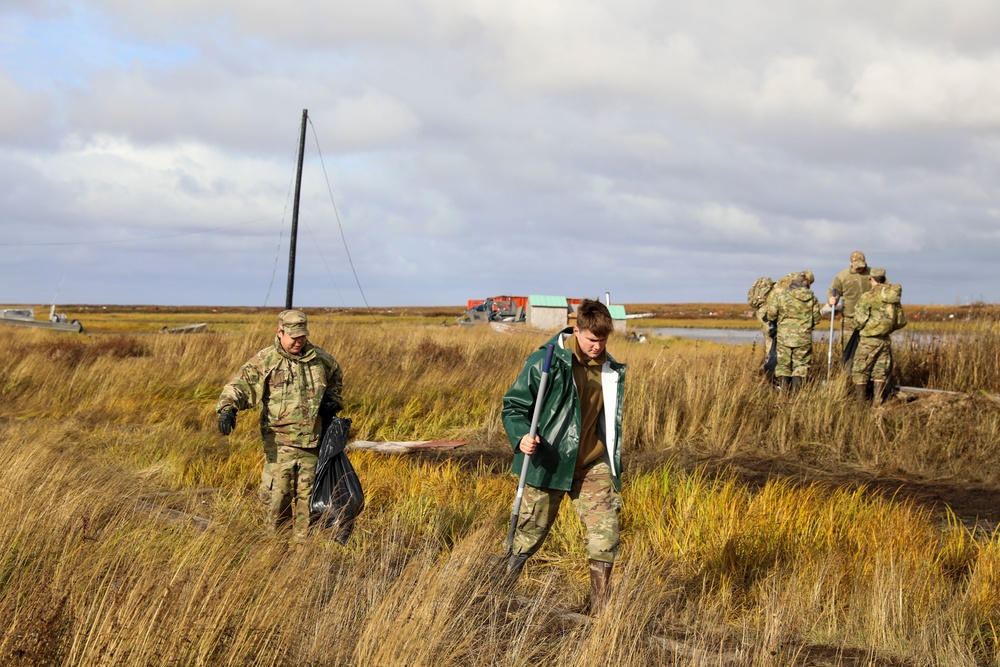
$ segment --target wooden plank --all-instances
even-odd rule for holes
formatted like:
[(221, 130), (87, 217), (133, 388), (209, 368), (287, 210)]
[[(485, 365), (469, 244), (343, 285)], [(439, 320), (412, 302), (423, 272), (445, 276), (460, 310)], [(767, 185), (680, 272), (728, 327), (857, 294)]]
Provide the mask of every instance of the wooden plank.
[(387, 441), (379, 442), (373, 441), (355, 440), (347, 445), (346, 449), (363, 449), (385, 453), (406, 453), (419, 450), (436, 449), (449, 449), (459, 447), (467, 444), (468, 440), (432, 440), (410, 441)]

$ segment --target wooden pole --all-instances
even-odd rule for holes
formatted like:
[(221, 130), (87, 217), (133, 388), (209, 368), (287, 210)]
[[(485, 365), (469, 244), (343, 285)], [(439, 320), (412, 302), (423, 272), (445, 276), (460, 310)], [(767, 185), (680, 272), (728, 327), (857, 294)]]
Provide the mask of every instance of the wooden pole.
[(302, 115), (298, 159), (294, 199), (290, 240), (288, 274), (286, 294), (285, 308), (290, 310), (293, 306), (293, 298), (295, 263), (299, 207), (306, 129), (308, 114), (307, 109), (303, 109)]

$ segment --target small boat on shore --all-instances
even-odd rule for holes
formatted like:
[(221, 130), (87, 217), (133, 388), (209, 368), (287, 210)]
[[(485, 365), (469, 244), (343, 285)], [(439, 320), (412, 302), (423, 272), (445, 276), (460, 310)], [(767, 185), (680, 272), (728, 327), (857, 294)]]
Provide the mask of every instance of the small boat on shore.
[(39, 328), (60, 331), (82, 333), (84, 328), (78, 319), (69, 320), (65, 314), (55, 312), (55, 305), (52, 305), (48, 320), (36, 320), (33, 308), (10, 308), (0, 309), (0, 323), (8, 325), (33, 328)]

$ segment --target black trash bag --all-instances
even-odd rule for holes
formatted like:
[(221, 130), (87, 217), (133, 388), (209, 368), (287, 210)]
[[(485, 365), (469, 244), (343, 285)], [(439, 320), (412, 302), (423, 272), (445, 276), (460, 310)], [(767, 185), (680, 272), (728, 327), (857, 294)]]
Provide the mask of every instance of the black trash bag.
[(342, 545), (346, 544), (352, 532), (355, 519), (364, 508), (364, 495), (360, 481), (344, 450), (349, 439), (351, 419), (335, 417), (330, 420), (321, 442), (314, 484), (310, 499), (310, 513), (317, 516), (317, 525), (336, 529), (335, 540)]
[(860, 334), (859, 330), (854, 329), (846, 345), (843, 350), (842, 358), (841, 362), (844, 369), (850, 371), (858, 344), (859, 342)]
[(777, 362), (777, 346), (776, 341), (772, 340), (769, 352), (764, 364), (765, 378), (772, 383), (776, 383), (775, 373)]

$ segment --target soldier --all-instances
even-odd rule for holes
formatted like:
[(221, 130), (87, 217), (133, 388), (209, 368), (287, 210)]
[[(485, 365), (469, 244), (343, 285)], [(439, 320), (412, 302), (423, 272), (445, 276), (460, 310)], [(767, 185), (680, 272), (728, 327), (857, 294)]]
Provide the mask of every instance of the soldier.
[(888, 379), (892, 369), (890, 334), (906, 325), (906, 320), (901, 303), (901, 286), (887, 283), (884, 268), (872, 268), (870, 272), (871, 289), (859, 299), (854, 312), (854, 320), (860, 336), (852, 367), (852, 373), (855, 390), (855, 398), (861, 403), (866, 402), (869, 380), (873, 383), (873, 400), (877, 406), (883, 400)]
[(777, 324), (777, 362), (775, 374), (779, 382), (779, 389), (797, 391), (808, 373), (812, 358), (812, 331), (821, 318), (818, 302), (810, 287), (813, 281), (812, 271), (805, 271), (797, 275), (786, 289), (778, 292), (768, 305), (767, 319)]
[(769, 368), (768, 363), (774, 343), (774, 325), (766, 320), (767, 300), (776, 282), (768, 277), (759, 277), (752, 285), (748, 291), (747, 301), (749, 306), (754, 310), (754, 315), (761, 329), (765, 362), (765, 372), (770, 376), (774, 368)]
[(828, 302), (832, 308), (836, 306), (838, 298), (842, 298), (841, 342), (842, 350), (847, 349), (851, 337), (855, 330), (854, 317), (855, 308), (861, 295), (870, 290), (871, 286), (869, 279), (871, 270), (867, 265), (865, 256), (862, 251), (853, 251), (850, 256), (850, 266), (837, 274), (833, 280), (828, 290)]
[[(524, 456), (530, 457), (521, 507), (506, 569), (507, 573), (516, 578), (529, 556), (539, 549), (551, 529), (563, 497), (568, 494), (585, 528), (585, 547), (588, 554), (591, 584), (590, 613), (597, 614), (604, 606), (608, 597), (611, 571), (619, 550), (619, 530), (621, 455), (621, 416), (626, 366), (617, 362), (605, 351), (608, 337), (613, 330), (613, 322), (606, 305), (586, 298), (579, 305), (575, 327), (565, 329), (529, 357), (514, 384), (503, 397), (502, 422), (515, 453), (513, 471), (520, 472)], [(555, 345), (536, 436), (531, 438), (530, 427), (547, 344)]]
[(285, 310), (279, 314), (277, 331), (273, 344), (259, 352), (249, 360), (223, 389), (217, 404), (218, 428), (223, 435), (229, 435), (235, 427), (237, 411), (260, 407), (260, 426), (265, 458), (259, 494), (267, 509), (269, 528), (274, 531), (292, 514), (294, 538), (301, 539), (306, 536), (310, 522), (309, 501), (314, 479), (323, 424), (329, 422), (343, 406), (342, 395), (343, 372), (331, 355), (308, 342), (307, 316), (300, 310)]
[(761, 311), (761, 317), (765, 327), (767, 327), (772, 349), (768, 351), (775, 355), (769, 357), (772, 365), (770, 370), (771, 376), (775, 375), (776, 353), (776, 340), (777, 330), (776, 321), (768, 318), (768, 308), (776, 305), (779, 295), (788, 289), (793, 281), (805, 281), (811, 285), (814, 281), (814, 274), (809, 270), (791, 272), (778, 280), (768, 294), (766, 301)]

